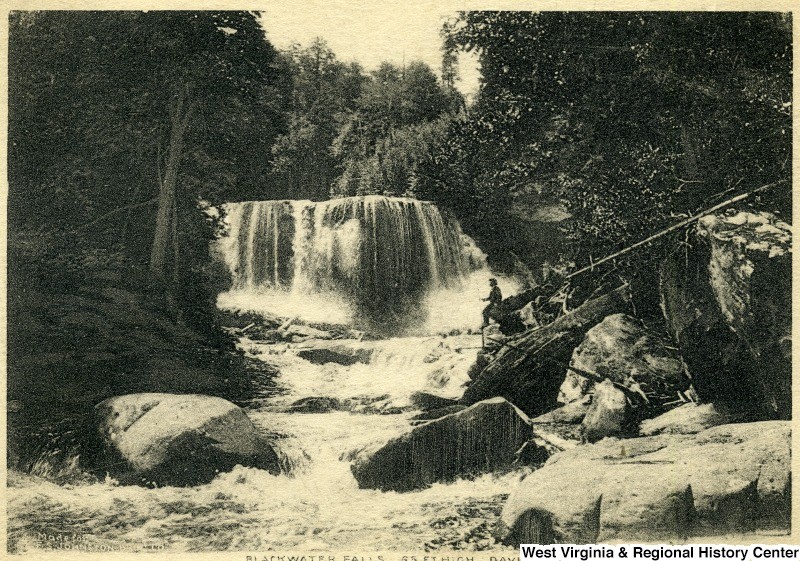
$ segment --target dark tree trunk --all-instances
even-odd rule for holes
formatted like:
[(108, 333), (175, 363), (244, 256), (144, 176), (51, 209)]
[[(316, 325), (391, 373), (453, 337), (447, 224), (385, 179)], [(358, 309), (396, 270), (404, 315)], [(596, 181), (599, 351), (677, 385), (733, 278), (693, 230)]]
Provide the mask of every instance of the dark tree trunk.
[(189, 102), (185, 94), (177, 99), (171, 111), (171, 132), (164, 177), (160, 184), (156, 222), (150, 260), (150, 269), (155, 281), (164, 281), (167, 262), (168, 250), (172, 229), (178, 172), (183, 153), (184, 136), (190, 122), (195, 106)]

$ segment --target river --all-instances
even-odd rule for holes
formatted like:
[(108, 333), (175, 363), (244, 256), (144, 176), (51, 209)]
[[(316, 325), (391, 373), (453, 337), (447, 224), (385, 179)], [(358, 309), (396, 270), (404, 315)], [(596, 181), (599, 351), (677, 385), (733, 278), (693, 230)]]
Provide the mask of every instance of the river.
[[(418, 390), (451, 399), (461, 397), (482, 338), (478, 335), (443, 335), (468, 332), (479, 324), (491, 273), (481, 250), (462, 232), (456, 220), (429, 203), (411, 199), (370, 196), (323, 201), (255, 201), (225, 205), (226, 233), (211, 250), (231, 271), (231, 290), (218, 296), (220, 308), (293, 317), (310, 322), (347, 323), (384, 337), (373, 341), (336, 341), (337, 345), (359, 350), (369, 360), (347, 366), (335, 363), (315, 364), (297, 355), (305, 347), (331, 344), (326, 341), (273, 344), (241, 338), (238, 345), (252, 360), (262, 360), (277, 368), (278, 375), (263, 373), (251, 400), (241, 404), (258, 428), (274, 442), (286, 472), (279, 476), (240, 466), (205, 485), (188, 488), (144, 488), (82, 478), (62, 485), (18, 473), (9, 475), (9, 540), (12, 551), (47, 548), (195, 551), (232, 550), (379, 551), (483, 550), (498, 547), (491, 534), (507, 493), (522, 472), (488, 475), (403, 494), (360, 489), (349, 468), (354, 451), (387, 441), (412, 429), (412, 417), (419, 413), (409, 398)], [(302, 413), (291, 405), (302, 398), (334, 398), (340, 406), (314, 413)], [(505, 288), (515, 288), (509, 279), (500, 279)]]
[[(428, 391), (444, 397), (457, 397), (463, 390), (467, 369), (474, 360), (480, 336), (462, 335), (450, 337), (409, 337), (366, 342), (349, 341), (336, 343), (370, 351), (369, 363), (347, 366), (331, 363), (316, 365), (297, 356), (297, 351), (310, 344), (269, 344), (242, 338), (239, 346), (251, 357), (277, 366), (281, 373), (273, 380), (265, 380), (264, 395), (243, 404), (255, 424), (273, 439), (288, 473), (279, 476), (240, 466), (204, 485), (187, 488), (168, 487), (153, 489), (118, 485), (112, 480), (61, 485), (13, 472), (9, 476), (9, 534), (12, 551), (50, 548), (190, 551), (241, 550), (255, 551), (272, 550), (303, 552), (400, 550), (404, 551), (481, 550), (498, 548), (491, 534), (510, 485), (522, 475), (522, 471), (457, 481), (406, 494), (359, 489), (351, 473), (347, 454), (376, 442), (383, 442), (411, 429), (411, 417), (418, 413), (408, 399), (414, 391)], [(339, 399), (346, 409), (319, 413), (289, 412), (290, 405), (300, 398), (321, 396)]]

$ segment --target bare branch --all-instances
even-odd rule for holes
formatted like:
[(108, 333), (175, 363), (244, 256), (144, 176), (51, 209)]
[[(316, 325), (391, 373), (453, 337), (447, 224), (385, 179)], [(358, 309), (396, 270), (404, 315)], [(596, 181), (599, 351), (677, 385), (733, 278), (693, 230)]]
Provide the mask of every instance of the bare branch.
[(148, 205), (152, 204), (158, 201), (158, 197), (157, 197), (138, 203), (121, 207), (116, 209), (97, 218), (72, 230), (72, 233), (78, 232), (87, 228), (118, 213), (127, 210), (131, 210)]

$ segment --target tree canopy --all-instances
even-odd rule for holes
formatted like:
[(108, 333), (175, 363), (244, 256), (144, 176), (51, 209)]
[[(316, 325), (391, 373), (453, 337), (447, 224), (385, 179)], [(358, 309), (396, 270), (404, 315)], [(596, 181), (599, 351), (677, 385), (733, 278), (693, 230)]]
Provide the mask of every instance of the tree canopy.
[[(47, 253), (67, 271), (83, 271), (85, 258), (149, 264), (151, 276), (164, 279), (197, 269), (215, 224), (195, 212), (198, 201), (289, 198), (310, 199), (377, 193), (428, 198), (454, 211), (465, 227), (501, 267), (532, 252), (525, 228), (508, 227), (521, 214), (533, 215), (555, 205), (568, 217), (568, 259), (584, 265), (727, 197), (776, 181), (785, 186), (756, 202), (789, 218), (791, 145), (791, 19), (777, 13), (623, 12), (474, 12), (463, 12), (444, 25), (441, 78), (418, 60), (399, 66), (386, 62), (370, 72), (339, 60), (323, 39), (277, 53), (267, 41), (255, 13), (243, 12), (14, 12), (11, 18), (10, 69), (10, 219), (13, 243)], [(482, 78), (477, 100), (468, 108), (454, 87), (459, 50), (478, 52)]]
[(342, 172), (332, 188), (335, 195), (359, 195), (368, 194), (413, 195), (417, 179), (417, 164), (428, 155), (446, 129), (446, 124), (459, 110), (461, 99), (457, 91), (440, 83), (432, 69), (422, 62), (416, 61), (403, 68), (384, 62), (372, 73), (356, 103), (354, 111), (341, 129), (333, 145), (333, 153), (342, 160)]
[(280, 137), (272, 149), (272, 172), (270, 180), (278, 194), (275, 198), (323, 200), (329, 198), (331, 185), (340, 172), (340, 163), (333, 152), (331, 146), (339, 131), (356, 107), (356, 100), (360, 97), (367, 78), (358, 64), (346, 64), (338, 60), (333, 52), (322, 39), (317, 39), (305, 48), (295, 44), (286, 52), (282, 54), (284, 63), (292, 77), (292, 89), (289, 131)]
[[(276, 198), (321, 200), (329, 197), (372, 194), (413, 195), (418, 163), (428, 156), (432, 147), (447, 129), (446, 122), (458, 113), (464, 102), (452, 86), (439, 78), (429, 66), (419, 61), (412, 61), (401, 67), (385, 61), (369, 73), (356, 63), (347, 64), (339, 60), (324, 40), (319, 37), (305, 47), (295, 44), (282, 54), (283, 63), (292, 77), (291, 107), (288, 132), (279, 137), (272, 149), (272, 171), (269, 182)], [(451, 60), (450, 79), (455, 76)]]
[[(255, 13), (244, 12), (13, 12), (10, 19), (9, 182), (10, 265), (40, 270), (42, 278), (58, 277), (53, 286), (65, 286), (110, 265), (126, 268), (129, 277), (153, 277), (153, 261), (161, 260), (156, 276), (172, 274), (171, 297), (179, 308), (198, 309), (196, 287), (204, 286), (196, 276), (208, 258), (207, 244), (215, 226), (197, 210), (198, 201), (220, 202), (233, 198), (267, 198), (268, 152), (277, 135), (285, 130), (285, 108), (290, 93), (275, 51), (267, 41)], [(156, 247), (161, 227), (163, 243)]]
[[(444, 29), (446, 47), (479, 53), (482, 79), (479, 96), (467, 119), (453, 124), (441, 151), (431, 156), (421, 194), (456, 209), (466, 220), (472, 233), (490, 244), (514, 199), (534, 194), (542, 198), (558, 198), (574, 218), (572, 230), (577, 260), (585, 262), (628, 244), (683, 215), (695, 212), (724, 196), (789, 178), (791, 157), (791, 21), (787, 15), (773, 13), (627, 12), (464, 12)], [(786, 216), (790, 209), (788, 183), (782, 194), (778, 191), (764, 203)], [(513, 237), (500, 242), (514, 248)]]

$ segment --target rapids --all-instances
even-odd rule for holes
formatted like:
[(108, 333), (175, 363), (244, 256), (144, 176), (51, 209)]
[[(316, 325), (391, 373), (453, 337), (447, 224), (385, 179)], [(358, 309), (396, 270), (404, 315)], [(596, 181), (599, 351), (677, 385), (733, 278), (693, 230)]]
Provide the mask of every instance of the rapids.
[[(349, 467), (353, 452), (385, 442), (411, 429), (411, 417), (418, 413), (410, 396), (419, 390), (448, 398), (461, 397), (482, 336), (444, 334), (478, 327), (490, 276), (485, 257), (456, 222), (428, 202), (375, 196), (324, 201), (266, 201), (226, 204), (227, 232), (211, 250), (231, 271), (232, 288), (217, 299), (219, 308), (253, 311), (326, 323), (344, 323), (387, 336), (406, 335), (371, 341), (346, 340), (275, 344), (240, 338), (238, 347), (251, 359), (272, 365), (264, 369), (250, 400), (241, 404), (258, 428), (271, 438), (285, 468), (282, 476), (239, 466), (204, 485), (188, 488), (122, 486), (109, 477), (100, 482), (83, 477), (63, 485), (14, 471), (9, 476), (9, 550), (55, 549), (146, 551), (280, 551), (298, 554), (395, 550), (410, 552), (496, 549), (492, 531), (511, 483), (522, 475), (522, 471), (434, 485), (427, 489), (403, 494), (359, 489)], [(345, 366), (334, 363), (314, 364), (297, 354), (306, 347), (331, 344), (360, 349), (369, 361)], [(339, 406), (311, 414), (292, 406), (304, 398), (322, 398)], [(504, 291), (515, 287), (508, 279), (500, 280)]]
[[(155, 489), (117, 485), (113, 480), (62, 485), (12, 472), (9, 481), (9, 534), (11, 551), (36, 550), (46, 538), (45, 547), (99, 550), (128, 550), (202, 551), (219, 550), (309, 552), (402, 550), (411, 551), (479, 550), (498, 547), (490, 534), (510, 485), (522, 474), (489, 475), (404, 494), (359, 489), (349, 469), (348, 453), (377, 442), (384, 442), (410, 429), (409, 418), (416, 413), (408, 397), (419, 389), (447, 397), (458, 397), (481, 337), (466, 335), (452, 337), (415, 337), (366, 342), (348, 341), (342, 343), (372, 350), (370, 363), (345, 366), (332, 363), (317, 365), (297, 357), (297, 351), (309, 343), (276, 345), (241, 339), (241, 349), (251, 357), (277, 366), (281, 373), (269, 383), (278, 387), (242, 405), (259, 428), (272, 435), (289, 473), (279, 476), (240, 466), (205, 485), (191, 488), (166, 487)], [(291, 413), (289, 404), (308, 396), (333, 397), (349, 404), (347, 409), (322, 413)]]

